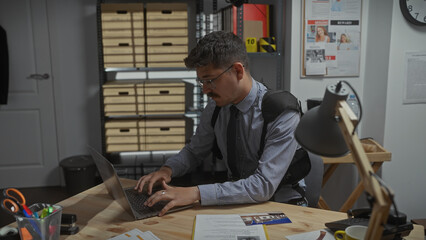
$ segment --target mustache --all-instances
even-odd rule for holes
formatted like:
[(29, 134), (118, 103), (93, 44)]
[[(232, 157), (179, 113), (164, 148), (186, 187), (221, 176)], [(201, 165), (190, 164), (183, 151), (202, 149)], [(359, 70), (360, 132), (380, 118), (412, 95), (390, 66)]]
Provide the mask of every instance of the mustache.
[(211, 92), (207, 94), (207, 96), (212, 98), (213, 97), (218, 97), (218, 95), (214, 93)]

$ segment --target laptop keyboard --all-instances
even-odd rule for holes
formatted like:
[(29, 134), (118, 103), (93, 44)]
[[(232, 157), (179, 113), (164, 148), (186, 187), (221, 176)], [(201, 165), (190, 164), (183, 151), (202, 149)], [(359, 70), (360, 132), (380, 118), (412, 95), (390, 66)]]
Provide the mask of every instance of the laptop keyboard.
[(150, 197), (146, 194), (140, 193), (136, 191), (132, 188), (128, 188), (130, 189), (125, 189), (125, 193), (134, 211), (138, 213), (140, 217), (145, 218), (157, 215), (167, 203), (167, 201), (161, 201), (155, 204), (154, 206), (150, 207), (144, 205), (144, 202)]

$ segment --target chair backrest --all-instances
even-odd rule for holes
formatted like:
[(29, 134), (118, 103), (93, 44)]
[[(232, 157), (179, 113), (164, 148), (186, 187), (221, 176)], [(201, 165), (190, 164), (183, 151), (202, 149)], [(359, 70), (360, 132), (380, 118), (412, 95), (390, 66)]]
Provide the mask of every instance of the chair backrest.
[(312, 153), (308, 152), (309, 156), (311, 160), (311, 170), (307, 176), (305, 177), (306, 191), (306, 197), (308, 201), (308, 206), (311, 207), (317, 207), (320, 196), (322, 185), (323, 176), (324, 170), (324, 166), (323, 161), (321, 157)]

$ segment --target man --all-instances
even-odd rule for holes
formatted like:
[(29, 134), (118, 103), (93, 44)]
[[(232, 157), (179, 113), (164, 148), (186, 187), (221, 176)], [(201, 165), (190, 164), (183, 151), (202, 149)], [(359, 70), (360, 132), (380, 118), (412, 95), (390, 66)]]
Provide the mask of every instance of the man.
[[(153, 195), (144, 203), (150, 207), (160, 200), (171, 200), (158, 215), (163, 216), (171, 207), (190, 204), (196, 201), (200, 201), (201, 205), (215, 205), (249, 203), (257, 203), (267, 201), (273, 196), (275, 201), (295, 203), (301, 199), (301, 195), (289, 185), (279, 185), (296, 151), (299, 146), (294, 137), (294, 132), (299, 122), (300, 117), (297, 111), (285, 111), (268, 125), (263, 154), (258, 157), (263, 123), (261, 107), (262, 97), (267, 91), (266, 87), (252, 78), (249, 71), (248, 58), (244, 42), (232, 33), (220, 32), (213, 32), (201, 39), (185, 60), (186, 67), (197, 70), (197, 80), (202, 87), (203, 92), (211, 98), (201, 116), (199, 125), (190, 143), (185, 146), (178, 154), (168, 159), (164, 165), (157, 171), (148, 175), (141, 177), (134, 189), (141, 191), (147, 185), (148, 193)], [(173, 177), (181, 176), (195, 169), (211, 153), (215, 138), (228, 168), (228, 176), (233, 180), (219, 184), (209, 184), (190, 187), (174, 187), (167, 185)], [(235, 147), (227, 149), (227, 140), (228, 124), (231, 114), (230, 109), (232, 105), (237, 108), (236, 119), (236, 124), (234, 128), (236, 141)], [(211, 124), (212, 115), (216, 106), (221, 107), (214, 129)], [(152, 194), (153, 184), (161, 182), (164, 190)]]

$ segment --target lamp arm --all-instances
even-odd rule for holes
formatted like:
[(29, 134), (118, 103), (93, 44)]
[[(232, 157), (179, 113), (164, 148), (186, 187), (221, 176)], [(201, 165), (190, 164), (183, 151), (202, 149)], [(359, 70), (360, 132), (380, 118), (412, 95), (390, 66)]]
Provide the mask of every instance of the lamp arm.
[(367, 192), (374, 198), (372, 215), (371, 215), (365, 239), (367, 240), (372, 239), (381, 239), (384, 228), (384, 225), (387, 221), (391, 204), (391, 197), (387, 191), (381, 186), (377, 179), (372, 176), (373, 170), (370, 162), (362, 146), (360, 139), (354, 131), (354, 125), (357, 121), (356, 117), (348, 105), (345, 100), (340, 100), (336, 107), (336, 115), (340, 118), (339, 125), (346, 143), (350, 150), (361, 177), (361, 180)]

